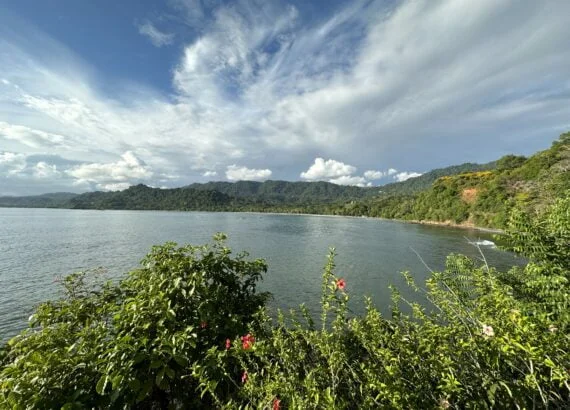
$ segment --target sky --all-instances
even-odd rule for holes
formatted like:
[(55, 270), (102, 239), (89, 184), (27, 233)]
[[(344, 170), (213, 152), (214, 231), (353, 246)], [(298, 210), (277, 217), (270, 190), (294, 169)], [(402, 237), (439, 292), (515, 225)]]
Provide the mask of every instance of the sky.
[(435, 168), (467, 162), (489, 162), (509, 153), (528, 155), (548, 147), (561, 133), (570, 130), (570, 2), (566, 0), (487, 0), (271, 1), (168, 0), (164, 1), (112, 0), (0, 0), (0, 195), (27, 195), (66, 191), (119, 190), (140, 182), (155, 187), (176, 187), (215, 180), (323, 180), (345, 185), (374, 186), (406, 179)]

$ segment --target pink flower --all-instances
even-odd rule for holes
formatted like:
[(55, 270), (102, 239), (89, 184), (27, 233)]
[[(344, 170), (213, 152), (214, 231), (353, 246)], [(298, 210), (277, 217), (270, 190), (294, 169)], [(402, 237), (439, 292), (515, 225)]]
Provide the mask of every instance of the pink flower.
[(227, 340), (226, 338), (225, 345), (226, 350), (230, 349), (231, 345), (231, 341), (229, 338)]
[(337, 288), (341, 290), (345, 290), (346, 285), (346, 281), (342, 278), (341, 278), (337, 280), (336, 283)]
[(247, 371), (243, 371), (241, 378), (241, 382), (243, 383), (247, 383), (246, 382), (248, 378), (248, 374)]
[(489, 338), (494, 336), (495, 335), (494, 330), (491, 325), (483, 325), (482, 332), (483, 336)]
[(200, 323), (200, 327), (203, 329), (205, 329), (207, 326), (207, 322), (203, 321)]
[(251, 334), (247, 334), (247, 335), (241, 337), (243, 349), (248, 350), (252, 347), (255, 341), (255, 339)]
[(281, 400), (277, 398), (275, 398), (273, 402), (272, 409), (273, 410), (280, 410), (280, 406)]

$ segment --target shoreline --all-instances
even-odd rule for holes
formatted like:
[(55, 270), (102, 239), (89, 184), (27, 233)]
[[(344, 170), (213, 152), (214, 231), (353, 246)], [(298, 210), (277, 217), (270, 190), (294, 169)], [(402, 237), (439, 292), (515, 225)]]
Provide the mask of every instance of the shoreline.
[(327, 217), (350, 218), (362, 219), (360, 218), (388, 221), (400, 222), (410, 224), (429, 226), (435, 226), (453, 228), (474, 230), (483, 232), (500, 234), (504, 233), (503, 229), (483, 227), (467, 224), (459, 224), (448, 221), (443, 222), (437, 221), (415, 220), (406, 220), (394, 218), (390, 218), (363, 216), (341, 215), (325, 214), (299, 213), (289, 212), (274, 212), (252, 211), (227, 211), (233, 213), (263, 214), (276, 215), (289, 215), (310, 216)]
[(463, 229), (470, 229), (489, 233), (502, 234), (504, 233), (504, 230), (496, 228), (480, 227), (474, 225), (468, 224), (459, 224), (448, 221), (441, 222), (439, 221), (411, 220), (391, 219), (396, 221), (403, 222), (413, 224), (438, 226), (445, 227), (449, 227)]
[(68, 210), (99, 211), (114, 211), (161, 212), (202, 212), (221, 213), (250, 214), (281, 215), (308, 216), (342, 218), (371, 219), (385, 221), (390, 221), (427, 226), (435, 226), (451, 228), (466, 229), (474, 230), (489, 233), (501, 234), (505, 232), (497, 228), (480, 227), (468, 224), (459, 224), (448, 221), (441, 222), (439, 221), (413, 220), (406, 220), (394, 218), (389, 218), (365, 216), (341, 215), (309, 213), (286, 212), (242, 211), (225, 211), (187, 210), (133, 209), (100, 209), (78, 208), (41, 207), (4, 207), (0, 206), (0, 208), (13, 209), (61, 209)]

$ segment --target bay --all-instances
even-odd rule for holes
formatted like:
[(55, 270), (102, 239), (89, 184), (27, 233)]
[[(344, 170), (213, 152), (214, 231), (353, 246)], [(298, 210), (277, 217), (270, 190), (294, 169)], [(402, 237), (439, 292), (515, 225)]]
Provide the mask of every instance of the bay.
[(453, 252), (480, 259), (480, 252), (471, 242), (488, 244), (481, 248), (489, 265), (504, 269), (524, 261), (488, 245), (493, 235), (481, 231), (418, 225), (377, 219), (321, 216), (244, 213), (174, 212), (158, 211), (115, 211), (0, 208), (0, 341), (4, 341), (27, 326), (27, 319), (36, 304), (59, 295), (59, 285), (53, 280), (71, 273), (91, 268), (104, 267), (110, 277), (115, 278), (136, 267), (152, 245), (173, 241), (182, 244), (201, 244), (209, 242), (216, 231), (229, 234), (228, 244), (234, 252), (248, 251), (253, 258), (265, 258), (270, 266), (259, 288), (273, 293), (271, 306), (285, 309), (294, 308), (304, 302), (313, 313), (318, 309), (322, 273), (329, 247), (336, 247), (337, 274), (345, 278), (354, 303), (354, 310), (361, 311), (363, 296), (367, 294), (384, 314), (388, 312), (390, 300), (389, 283), (396, 286), (413, 301), (416, 296), (406, 287), (400, 272), (409, 271), (421, 284), (429, 274), (428, 267), (435, 270), (443, 269), (447, 255)]

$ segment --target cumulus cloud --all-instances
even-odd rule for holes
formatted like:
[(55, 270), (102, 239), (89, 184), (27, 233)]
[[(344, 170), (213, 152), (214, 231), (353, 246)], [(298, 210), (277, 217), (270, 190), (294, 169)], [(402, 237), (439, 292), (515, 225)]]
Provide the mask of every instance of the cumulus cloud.
[(323, 158), (315, 158), (314, 162), (307, 171), (301, 173), (300, 176), (302, 179), (314, 181), (317, 180), (324, 180), (332, 178), (337, 178), (351, 175), (357, 170), (355, 166), (348, 165), (342, 162), (331, 159), (325, 161)]
[(202, 173), (202, 176), (205, 177), (212, 177), (217, 176), (217, 172), (215, 171), (206, 171)]
[(398, 182), (402, 182), (407, 180), (411, 178), (419, 177), (419, 176), (423, 175), (422, 173), (414, 172), (401, 172), (394, 175), (394, 179), (398, 181)]
[(372, 186), (371, 182), (367, 182), (366, 178), (358, 176), (353, 176), (346, 175), (335, 178), (330, 179), (327, 181), (338, 185), (350, 185), (362, 187), (368, 186)]
[(386, 174), (380, 171), (370, 170), (366, 171), (365, 170), (364, 176), (366, 179), (371, 180), (375, 180), (383, 178)]
[(142, 35), (148, 37), (151, 42), (154, 46), (159, 47), (172, 44), (174, 40), (174, 34), (162, 32), (155, 27), (151, 22), (147, 21), (138, 26), (139, 32)]
[(300, 174), (301, 178), (310, 181), (316, 181), (320, 180), (340, 185), (352, 185), (362, 187), (368, 187), (373, 186), (372, 181), (381, 179), (386, 177), (391, 176), (398, 181), (404, 181), (408, 179), (422, 175), (421, 173), (413, 172), (398, 172), (395, 168), (390, 168), (386, 171), (374, 170), (368, 170), (364, 172), (362, 176), (356, 175), (357, 171), (356, 167), (337, 160), (330, 159), (325, 161), (323, 158), (316, 158), (308, 170)]
[(271, 169), (250, 169), (244, 166), (238, 166), (234, 164), (227, 167), (225, 174), (227, 179), (231, 181), (247, 180), (248, 181), (262, 181), (266, 180), (271, 177), (272, 173)]
[(149, 166), (132, 152), (128, 151), (121, 155), (121, 160), (111, 163), (88, 163), (75, 166), (65, 172), (76, 179), (75, 184), (86, 184), (95, 185), (97, 189), (108, 190), (117, 190), (136, 183), (144, 182), (153, 176), (153, 172)]

